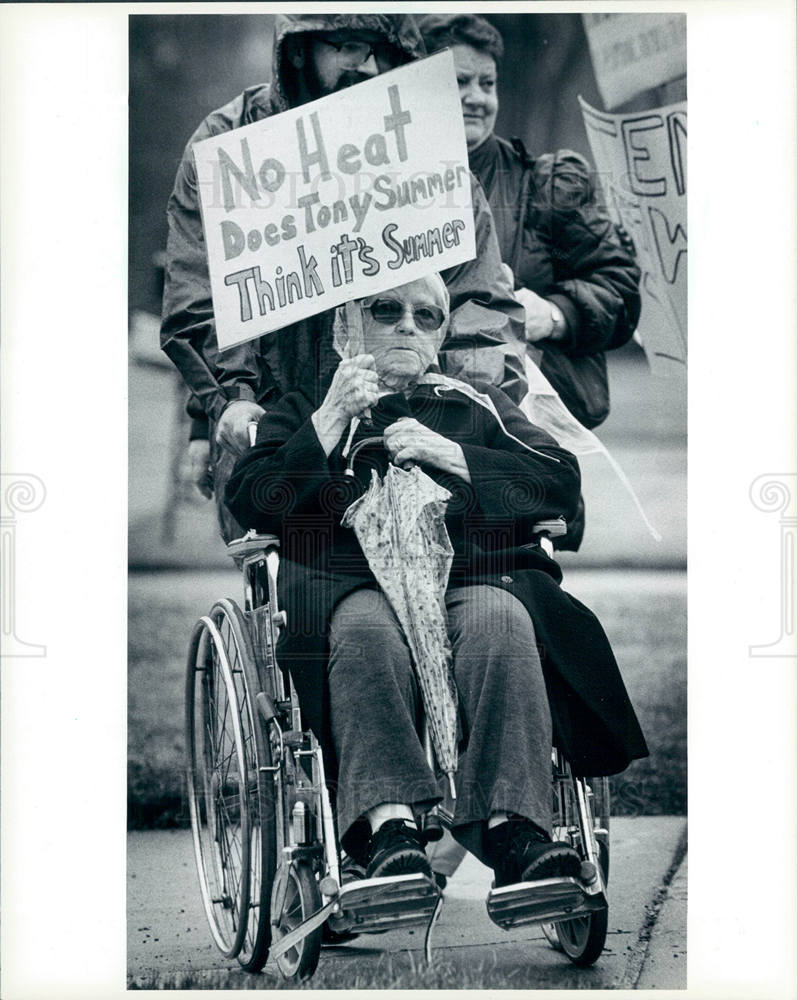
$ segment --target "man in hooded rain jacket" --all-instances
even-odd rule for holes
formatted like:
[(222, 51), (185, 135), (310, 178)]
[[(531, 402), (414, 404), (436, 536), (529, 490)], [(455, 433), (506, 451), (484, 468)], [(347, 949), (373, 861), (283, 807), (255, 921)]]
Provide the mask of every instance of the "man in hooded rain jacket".
[[(160, 345), (180, 371), (191, 392), (192, 439), (210, 438), (210, 458), (222, 535), (228, 540), (242, 532), (222, 503), (224, 486), (236, 457), (248, 447), (247, 427), (284, 394), (302, 389), (320, 403), (339, 360), (331, 345), (334, 310), (323, 312), (263, 337), (220, 352), (217, 343), (192, 146), (205, 138), (250, 124), (347, 87), (426, 54), (412, 15), (376, 14), (317, 14), (276, 16), (271, 85), (256, 85), (207, 117), (188, 142), (168, 205), (169, 229)], [(525, 344), (523, 307), (515, 300), (502, 267), (492, 216), (481, 188), (474, 179), (472, 187), (477, 257), (442, 273), (452, 301), (448, 336), (440, 354), (444, 371), (449, 375), (499, 386), (516, 404), (526, 392), (523, 364)], [(349, 50), (352, 42), (362, 42), (363, 61), (355, 66)]]

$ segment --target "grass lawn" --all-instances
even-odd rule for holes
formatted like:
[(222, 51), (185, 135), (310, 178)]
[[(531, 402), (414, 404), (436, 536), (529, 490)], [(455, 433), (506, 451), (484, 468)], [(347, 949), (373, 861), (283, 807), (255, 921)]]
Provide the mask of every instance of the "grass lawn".
[[(608, 633), (652, 754), (613, 780), (612, 810), (616, 815), (686, 814), (686, 574), (675, 572), (572, 570), (566, 572), (565, 587), (595, 611)], [(163, 826), (188, 823), (183, 774), (183, 708), (186, 646), (195, 620), (218, 598), (229, 595), (240, 601), (240, 577), (234, 572), (195, 572), (133, 573), (129, 579), (128, 744), (129, 751), (128, 822), (131, 827)]]
[(403, 954), (386, 953), (376, 968), (355, 969), (351, 962), (322, 965), (309, 982), (287, 982), (277, 975), (253, 975), (240, 971), (214, 970), (199, 972), (153, 973), (129, 978), (128, 988), (132, 990), (175, 989), (219, 989), (232, 990), (251, 989), (320, 990), (339, 989), (356, 990), (379, 989), (465, 989), (474, 990), (523, 988), (522, 977), (528, 974), (520, 967), (506, 973), (496, 969), (493, 962), (481, 962), (469, 967), (460, 960), (453, 962), (436, 959), (430, 969), (415, 961), (411, 952)]
[(595, 612), (607, 632), (650, 750), (650, 757), (633, 763), (623, 774), (610, 779), (612, 791), (612, 813), (616, 815), (685, 815), (687, 811), (687, 753), (686, 574), (679, 572), (631, 572), (612, 574), (598, 570), (566, 572), (563, 585)]

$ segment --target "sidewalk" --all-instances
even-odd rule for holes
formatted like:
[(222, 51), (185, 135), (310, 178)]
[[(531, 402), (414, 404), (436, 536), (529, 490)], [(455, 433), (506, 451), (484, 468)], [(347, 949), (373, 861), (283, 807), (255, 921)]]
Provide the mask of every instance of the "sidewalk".
[(688, 860), (686, 855), (663, 894), (660, 908), (653, 926), (648, 947), (636, 986), (639, 989), (686, 989), (686, 947)]
[[(605, 951), (594, 967), (580, 971), (550, 947), (537, 926), (505, 932), (490, 922), (483, 904), (493, 873), (469, 856), (447, 886), (443, 912), (434, 934), (435, 955), (462, 967), (513, 971), (518, 988), (634, 988), (684, 988), (686, 975), (685, 864), (665, 889), (687, 824), (684, 817), (639, 817), (612, 819), (609, 900), (609, 933)], [(130, 982), (157, 971), (167, 982), (170, 975), (191, 970), (200, 982), (204, 970), (237, 968), (236, 963), (225, 961), (213, 945), (201, 905), (189, 831), (131, 832), (128, 836), (128, 971)], [(423, 933), (418, 929), (360, 938), (346, 945), (323, 951), (319, 971), (333, 964), (344, 969), (350, 965), (352, 977), (389, 959), (397, 969), (402, 962), (422, 963)], [(273, 966), (266, 965), (264, 987), (277, 973)]]

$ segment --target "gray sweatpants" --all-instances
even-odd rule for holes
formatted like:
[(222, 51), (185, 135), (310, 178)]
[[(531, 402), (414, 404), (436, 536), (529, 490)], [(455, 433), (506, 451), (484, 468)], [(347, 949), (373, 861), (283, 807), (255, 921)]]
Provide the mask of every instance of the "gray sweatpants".
[[(460, 757), (456, 781), (457, 795), (453, 834), (468, 850), (484, 860), (483, 838), (487, 819), (494, 810), (519, 813), (549, 831), (551, 822), (551, 718), (533, 626), (525, 607), (510, 593), (490, 586), (449, 589), (446, 600), (455, 674), (468, 745)], [(333, 613), (330, 628), (329, 684), (332, 733), (339, 764), (338, 822), (341, 835), (369, 809), (384, 802), (405, 803), (422, 812), (441, 799), (441, 783), (428, 767), (419, 736), (420, 698), (407, 643), (392, 608), (380, 591), (364, 589), (354, 592), (340, 602)]]

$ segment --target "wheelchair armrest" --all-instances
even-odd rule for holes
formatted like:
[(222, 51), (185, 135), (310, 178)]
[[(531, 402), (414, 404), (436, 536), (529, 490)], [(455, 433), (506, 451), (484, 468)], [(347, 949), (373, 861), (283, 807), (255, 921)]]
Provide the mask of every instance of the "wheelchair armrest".
[[(279, 538), (272, 534), (258, 534), (254, 529), (250, 529), (245, 535), (240, 538), (231, 540), (227, 545), (227, 551), (232, 558), (240, 558), (258, 552), (265, 552), (271, 549), (279, 549)], [(567, 525), (563, 517), (536, 522), (533, 527), (534, 533), (547, 538), (561, 537), (567, 533)]]
[(560, 537), (567, 533), (567, 524), (563, 517), (545, 520), (535, 523), (532, 529), (534, 534), (549, 538)]
[(241, 538), (231, 540), (227, 545), (227, 553), (234, 558), (240, 558), (262, 552), (264, 555), (267, 551), (279, 548), (279, 540), (277, 536), (272, 534), (259, 534), (252, 528)]

